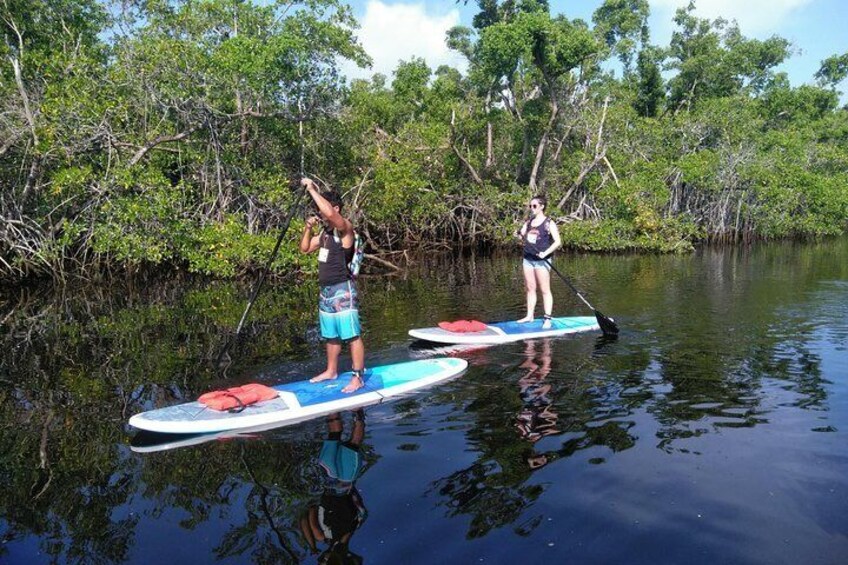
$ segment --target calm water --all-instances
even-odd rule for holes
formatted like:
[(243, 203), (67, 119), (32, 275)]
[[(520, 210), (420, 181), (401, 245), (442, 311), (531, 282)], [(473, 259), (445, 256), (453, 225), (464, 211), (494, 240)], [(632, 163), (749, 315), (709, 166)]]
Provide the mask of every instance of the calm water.
[[(556, 262), (603, 312), (616, 318), (623, 331), (615, 342), (589, 335), (453, 352), (471, 362), (463, 377), (398, 402), (367, 408), (364, 424), (343, 413), (343, 440), (356, 429), (366, 465), (352, 492), (331, 498), (317, 459), (329, 427), (324, 418), (255, 435), (148, 453), (133, 451), (134, 434), (124, 423), (133, 412), (187, 400), (224, 384), (286, 381), (321, 371), (323, 359), (312, 308), (316, 287), (282, 281), (262, 292), (244, 341), (234, 349), (234, 362), (223, 376), (209, 366), (244, 308), (246, 289), (187, 281), (115, 283), (94, 288), (6, 292), (0, 311), (0, 561), (7, 563), (316, 563), (329, 544), (311, 535), (310, 519), (325, 511), (348, 542), (348, 557), (333, 556), (331, 563), (848, 563), (848, 238), (816, 244), (777, 244), (745, 249), (704, 250), (690, 256), (560, 256)], [(365, 278), (363, 312), (369, 365), (435, 354), (409, 343), (405, 330), (455, 318), (506, 319), (521, 316), (524, 292), (515, 256), (435, 260), (415, 267), (406, 278)], [(564, 285), (554, 283), (557, 315), (588, 313)]]

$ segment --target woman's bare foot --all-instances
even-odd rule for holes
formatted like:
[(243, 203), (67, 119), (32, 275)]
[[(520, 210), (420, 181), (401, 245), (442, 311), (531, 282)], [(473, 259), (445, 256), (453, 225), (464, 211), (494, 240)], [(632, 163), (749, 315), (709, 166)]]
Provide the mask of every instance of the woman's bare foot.
[(342, 393), (351, 393), (364, 387), (364, 383), (359, 373), (355, 372), (351, 378), (350, 382), (342, 389)]
[(522, 318), (517, 320), (517, 323), (526, 323), (531, 322), (535, 319), (534, 318), (533, 316), (526, 316)]
[(323, 381), (336, 379), (338, 375), (334, 373), (327, 370), (316, 376), (310, 379), (310, 383), (315, 383)]

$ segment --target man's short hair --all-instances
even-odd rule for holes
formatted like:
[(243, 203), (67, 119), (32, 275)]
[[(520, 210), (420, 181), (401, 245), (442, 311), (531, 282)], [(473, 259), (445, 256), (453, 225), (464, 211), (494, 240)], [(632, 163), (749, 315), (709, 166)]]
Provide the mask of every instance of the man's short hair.
[(335, 190), (332, 189), (322, 194), (322, 195), (333, 207), (338, 207), (341, 212), (343, 205), (342, 196)]

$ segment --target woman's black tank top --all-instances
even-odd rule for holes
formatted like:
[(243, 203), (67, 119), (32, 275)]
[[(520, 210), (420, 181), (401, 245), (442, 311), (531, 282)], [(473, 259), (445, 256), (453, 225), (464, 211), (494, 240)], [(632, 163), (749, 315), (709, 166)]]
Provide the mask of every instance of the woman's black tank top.
[(538, 260), (538, 253), (548, 249), (553, 243), (553, 238), (550, 231), (550, 218), (546, 217), (542, 223), (538, 226), (532, 226), (530, 220), (526, 224), (526, 230), (524, 236), (524, 258), (531, 260)]

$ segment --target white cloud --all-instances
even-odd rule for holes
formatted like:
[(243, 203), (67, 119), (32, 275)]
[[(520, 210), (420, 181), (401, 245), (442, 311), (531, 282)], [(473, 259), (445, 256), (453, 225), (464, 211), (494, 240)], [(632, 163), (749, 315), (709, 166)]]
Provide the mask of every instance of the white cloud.
[(372, 69), (361, 69), (347, 62), (342, 65), (342, 71), (350, 78), (368, 77), (377, 72), (382, 73), (391, 79), (392, 73), (400, 60), (408, 61), (414, 56), (424, 58), (433, 71), (440, 65), (447, 64), (464, 71), (466, 67), (464, 59), (461, 55), (448, 49), (445, 43), (445, 34), (448, 29), (461, 23), (459, 12), (456, 8), (441, 14), (427, 14), (424, 2), (409, 4), (387, 4), (377, 0), (368, 0), (364, 15), (358, 19), (361, 26), (357, 34), (362, 45), (373, 61)]
[[(793, 11), (808, 4), (814, 0), (695, 0), (696, 12), (697, 17), (713, 19), (720, 17), (730, 21), (736, 20), (739, 24), (742, 33), (747, 36), (768, 36), (776, 33), (779, 26)], [(665, 14), (672, 14), (678, 8), (687, 6), (690, 0), (650, 0), (652, 11), (661, 11)]]

